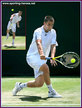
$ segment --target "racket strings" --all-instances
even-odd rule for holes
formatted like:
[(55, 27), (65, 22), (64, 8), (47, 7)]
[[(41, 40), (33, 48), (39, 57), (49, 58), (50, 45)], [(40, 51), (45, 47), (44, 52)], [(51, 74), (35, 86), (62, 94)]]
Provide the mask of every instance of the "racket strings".
[[(59, 60), (60, 63), (69, 68), (73, 68), (78, 66), (80, 61), (79, 56), (77, 54), (73, 53), (67, 53), (63, 55), (63, 56), (56, 60)], [(75, 63), (74, 61), (72, 64), (71, 59), (75, 59)]]
[[(75, 67), (78, 66), (79, 62), (79, 57), (78, 59), (77, 55), (74, 54), (74, 55), (71, 54), (69, 55), (70, 54), (66, 55), (66, 64), (64, 64), (71, 67)], [(72, 58), (76, 60), (75, 61), (73, 64), (71, 61)]]
[(66, 62), (66, 57), (61, 57), (60, 60), (62, 62)]

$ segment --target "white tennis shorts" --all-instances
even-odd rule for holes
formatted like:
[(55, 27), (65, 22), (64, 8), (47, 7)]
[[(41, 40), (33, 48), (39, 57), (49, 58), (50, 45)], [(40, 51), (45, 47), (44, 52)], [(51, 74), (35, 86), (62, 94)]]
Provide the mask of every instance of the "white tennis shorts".
[(11, 22), (12, 21), (9, 21), (7, 27), (8, 30), (12, 29), (12, 32), (16, 32), (16, 24)]
[(43, 74), (43, 72), (38, 70), (40, 69), (40, 67), (44, 64), (46, 64), (47, 60), (42, 60), (41, 61), (40, 56), (34, 55), (32, 56), (26, 57), (26, 60), (29, 65), (33, 68), (34, 72), (34, 74), (35, 78), (36, 78), (41, 75)]

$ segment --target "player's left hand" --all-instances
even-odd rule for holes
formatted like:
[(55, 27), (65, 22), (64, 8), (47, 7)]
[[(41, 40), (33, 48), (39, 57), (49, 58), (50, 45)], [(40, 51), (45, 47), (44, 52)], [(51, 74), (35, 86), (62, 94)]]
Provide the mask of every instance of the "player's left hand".
[(57, 64), (57, 62), (56, 61), (51, 59), (50, 62), (52, 66), (56, 66)]

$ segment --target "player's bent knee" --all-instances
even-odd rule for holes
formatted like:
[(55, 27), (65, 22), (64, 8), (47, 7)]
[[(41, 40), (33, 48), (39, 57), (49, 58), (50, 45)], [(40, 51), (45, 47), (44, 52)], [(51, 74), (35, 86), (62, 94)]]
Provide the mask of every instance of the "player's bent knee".
[(39, 76), (35, 82), (37, 88), (38, 87), (42, 87), (44, 83), (44, 80), (42, 76)]
[(49, 68), (47, 64), (43, 64), (40, 69), (42, 71), (48, 73), (49, 72)]
[(43, 72), (46, 74), (49, 74), (49, 68), (47, 64), (45, 65), (44, 66)]
[(15, 35), (15, 32), (13, 32), (13, 35)]
[(45, 70), (49, 71), (49, 68), (47, 64), (45, 64), (44, 67)]

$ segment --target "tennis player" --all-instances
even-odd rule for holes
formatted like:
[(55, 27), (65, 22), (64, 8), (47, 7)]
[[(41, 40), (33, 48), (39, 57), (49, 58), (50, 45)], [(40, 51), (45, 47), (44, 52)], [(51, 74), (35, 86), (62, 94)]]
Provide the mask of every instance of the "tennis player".
[[(55, 55), (56, 50), (56, 46), (58, 45), (56, 41), (56, 32), (53, 28), (54, 22), (54, 18), (51, 16), (47, 16), (44, 18), (44, 22), (43, 26), (42, 26), (34, 31), (32, 42), (27, 53), (26, 59), (28, 64), (34, 69), (34, 71), (35, 81), (32, 81), (24, 83), (17, 82), (15, 85), (15, 89), (14, 87), (12, 94), (13, 92), (13, 95), (16, 95), (17, 92), (26, 87), (42, 87), (45, 82), (49, 91), (48, 93), (48, 97), (59, 98), (62, 96), (58, 94), (55, 90), (56, 89), (53, 89), (50, 79), (50, 73), (48, 65), (46, 64), (47, 60), (46, 61), (45, 57), (48, 57), (50, 52), (50, 48), (51, 50), (51, 57), (53, 58)], [(52, 60), (50, 60), (51, 65), (57, 66), (55, 65), (57, 65), (56, 61)]]
[(19, 13), (15, 13), (11, 15), (10, 20), (8, 23), (7, 28), (7, 38), (5, 39), (8, 39), (10, 30), (11, 28), (13, 35), (12, 45), (14, 46), (15, 35), (16, 29), (16, 23), (18, 28), (21, 27), (19, 25), (19, 21), (21, 21), (22, 17), (21, 18), (22, 12), (22, 11), (17, 12)]

